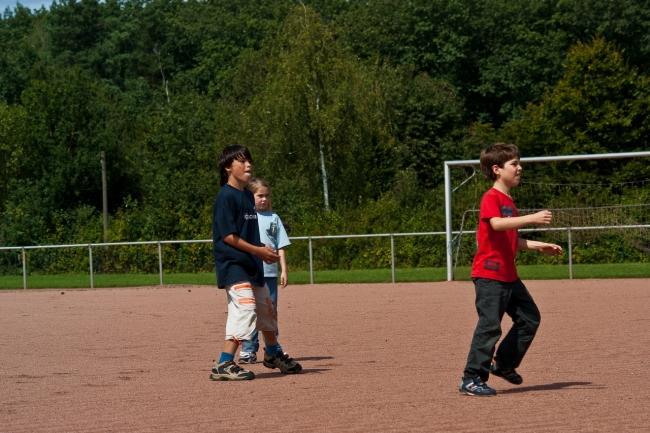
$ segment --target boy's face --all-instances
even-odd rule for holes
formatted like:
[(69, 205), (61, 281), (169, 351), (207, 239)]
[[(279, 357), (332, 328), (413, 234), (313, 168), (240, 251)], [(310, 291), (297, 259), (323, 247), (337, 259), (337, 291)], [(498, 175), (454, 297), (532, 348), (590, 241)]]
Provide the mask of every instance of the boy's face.
[(519, 185), (521, 181), (521, 177), (523, 169), (520, 162), (519, 158), (515, 158), (505, 162), (502, 168), (494, 164), (492, 168), (497, 178), (496, 180), (509, 188)]
[(238, 189), (243, 190), (248, 184), (252, 178), (253, 174), (252, 165), (249, 161), (245, 160), (244, 161), (234, 160), (229, 168), (225, 168), (228, 174), (228, 184)]

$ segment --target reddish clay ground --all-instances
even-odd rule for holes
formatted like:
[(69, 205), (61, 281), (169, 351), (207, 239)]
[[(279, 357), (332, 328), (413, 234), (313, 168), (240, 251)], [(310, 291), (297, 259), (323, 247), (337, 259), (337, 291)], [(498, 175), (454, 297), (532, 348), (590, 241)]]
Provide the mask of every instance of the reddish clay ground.
[(540, 331), (520, 370), (526, 382), (517, 388), (495, 377), (489, 382), (500, 392), (496, 398), (463, 397), (456, 391), (475, 321), (472, 284), (467, 282), (384, 285), (337, 285), (291, 286), (280, 293), (280, 331), (284, 348), (303, 363), (304, 374), (287, 377), (254, 364), (257, 379), (249, 382), (209, 382), (209, 367), (222, 346), (225, 316), (225, 294), (210, 286), (122, 289), (8, 292), (0, 293), (0, 432), (239, 432), (580, 432), (645, 431), (650, 423), (648, 373), (650, 366), (650, 285), (648, 280), (583, 280), (579, 281), (529, 281), (528, 286), (543, 313)]

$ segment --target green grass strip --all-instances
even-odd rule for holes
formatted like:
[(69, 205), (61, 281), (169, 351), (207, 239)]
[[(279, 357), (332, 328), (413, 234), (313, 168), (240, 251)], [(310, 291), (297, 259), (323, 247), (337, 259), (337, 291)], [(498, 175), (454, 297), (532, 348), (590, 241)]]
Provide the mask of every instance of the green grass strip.
[[(650, 263), (625, 263), (623, 264), (581, 264), (573, 266), (573, 277), (577, 279), (600, 278), (650, 278)], [(391, 283), (391, 269), (366, 269), (364, 270), (323, 270), (314, 272), (314, 283)], [(27, 284), (29, 288), (90, 288), (90, 279), (88, 274), (55, 274), (49, 275), (36, 274), (28, 276)], [(94, 287), (156, 286), (160, 284), (159, 274), (96, 274), (94, 278)], [(517, 268), (522, 279), (569, 279), (569, 270), (567, 265), (522, 265)], [(446, 268), (405, 268), (395, 270), (396, 282), (421, 282), (446, 280)], [(215, 273), (177, 273), (163, 274), (163, 284), (187, 284), (216, 285)], [(23, 289), (23, 280), (21, 275), (0, 276), (0, 289)], [(290, 272), (290, 284), (310, 284), (310, 276), (308, 271), (303, 270)], [(455, 280), (469, 280), (470, 267), (460, 267), (455, 270)]]

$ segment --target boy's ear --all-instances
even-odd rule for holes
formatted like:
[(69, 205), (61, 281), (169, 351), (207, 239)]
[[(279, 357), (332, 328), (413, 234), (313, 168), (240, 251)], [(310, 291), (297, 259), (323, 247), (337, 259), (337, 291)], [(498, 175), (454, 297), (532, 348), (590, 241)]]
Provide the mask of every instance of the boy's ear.
[(498, 169), (502, 168), (497, 164), (493, 164), (491, 168), (492, 173), (494, 173), (494, 175), (498, 177)]

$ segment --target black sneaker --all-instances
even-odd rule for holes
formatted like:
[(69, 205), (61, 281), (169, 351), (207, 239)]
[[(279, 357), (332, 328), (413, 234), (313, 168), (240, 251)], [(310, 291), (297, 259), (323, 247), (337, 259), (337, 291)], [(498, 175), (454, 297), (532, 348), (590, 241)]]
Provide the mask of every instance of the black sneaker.
[(282, 373), (287, 374), (291, 374), (300, 373), (302, 370), (302, 366), (286, 354), (282, 352), (278, 354), (274, 355), (269, 355), (265, 352), (263, 363), (264, 366), (273, 369), (278, 368)]
[(468, 378), (470, 379), (463, 378), (460, 383), (459, 390), (462, 394), (473, 396), (494, 396), (498, 393), (494, 389), (490, 387), (484, 382), (480, 378), (476, 377), (477, 378)]
[(523, 377), (517, 373), (515, 369), (505, 369), (499, 368), (496, 362), (491, 365), (490, 369), (490, 373), (494, 375), (502, 378), (508, 382), (512, 384), (519, 385), (523, 383)]
[(226, 361), (213, 367), (210, 375), (210, 379), (216, 381), (243, 380), (252, 380), (255, 376), (253, 372), (244, 369), (240, 367), (233, 361)]

